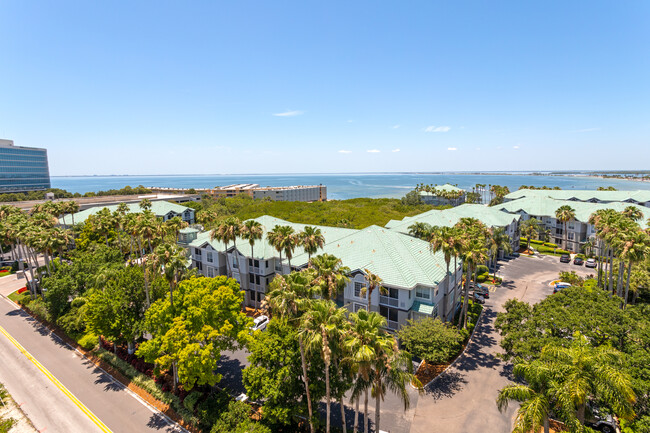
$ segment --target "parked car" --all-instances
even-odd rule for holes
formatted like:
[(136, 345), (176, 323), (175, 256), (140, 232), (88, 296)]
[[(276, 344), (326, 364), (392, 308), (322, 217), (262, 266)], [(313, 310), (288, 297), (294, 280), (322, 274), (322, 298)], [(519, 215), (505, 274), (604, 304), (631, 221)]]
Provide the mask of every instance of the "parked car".
[(473, 300), (478, 303), (480, 304), (484, 304), (485, 303), (485, 299), (484, 297), (477, 293), (473, 293)]
[(580, 266), (584, 264), (584, 259), (580, 257), (576, 256), (573, 261), (574, 266), (575, 265), (579, 265)]
[(606, 415), (599, 413), (599, 411), (593, 408), (592, 413), (585, 418), (585, 425), (586, 425), (596, 430), (598, 430), (604, 433), (612, 433), (616, 432), (617, 428), (616, 422), (611, 415)]
[(562, 254), (560, 258), (560, 262), (563, 263), (570, 263), (571, 259), (570, 255), (568, 254)]
[(585, 267), (590, 268), (595, 268), (597, 267), (597, 263), (595, 259), (593, 258), (588, 258), (585, 263)]
[(520, 253), (518, 252), (513, 252), (509, 254), (511, 255), (509, 256), (516, 257), (520, 257)]
[(477, 294), (481, 296), (486, 299), (489, 299), (489, 291), (484, 292), (475, 289), (473, 293)]
[(269, 320), (268, 316), (264, 315), (261, 315), (254, 319), (254, 323), (252, 327), (250, 329), (253, 331), (258, 331), (256, 330), (264, 331), (266, 328), (268, 324)]
[(573, 286), (569, 283), (563, 282), (559, 282), (555, 284), (554, 289), (554, 293), (556, 293), (561, 290)]

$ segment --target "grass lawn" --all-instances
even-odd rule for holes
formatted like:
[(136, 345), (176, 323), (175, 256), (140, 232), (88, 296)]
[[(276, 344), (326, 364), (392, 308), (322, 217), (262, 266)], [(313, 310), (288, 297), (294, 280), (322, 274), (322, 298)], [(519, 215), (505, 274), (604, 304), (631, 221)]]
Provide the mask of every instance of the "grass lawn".
[(18, 294), (17, 291), (15, 291), (8, 295), (8, 297), (9, 299), (17, 303), (17, 301), (21, 296), (22, 298), (22, 294)]

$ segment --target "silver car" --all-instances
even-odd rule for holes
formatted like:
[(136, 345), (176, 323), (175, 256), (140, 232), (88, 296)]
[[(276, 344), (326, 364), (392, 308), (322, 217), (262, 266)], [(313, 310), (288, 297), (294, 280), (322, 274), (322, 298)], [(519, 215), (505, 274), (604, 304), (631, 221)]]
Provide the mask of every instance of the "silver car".
[(597, 263), (595, 259), (594, 258), (590, 258), (585, 261), (585, 267), (588, 268), (595, 268), (597, 267)]

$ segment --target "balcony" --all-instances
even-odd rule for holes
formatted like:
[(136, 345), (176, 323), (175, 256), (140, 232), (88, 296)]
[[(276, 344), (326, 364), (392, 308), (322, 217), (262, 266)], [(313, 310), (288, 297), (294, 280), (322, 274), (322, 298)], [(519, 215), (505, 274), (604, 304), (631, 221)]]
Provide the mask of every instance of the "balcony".
[(260, 267), (253, 266), (249, 266), (249, 272), (253, 274), (257, 274), (261, 275), (262, 273), (262, 272)]
[(266, 292), (264, 286), (258, 284), (250, 283), (249, 284), (249, 290), (255, 291), (257, 292), (264, 293)]
[(398, 298), (394, 298), (387, 296), (380, 295), (380, 301), (379, 299), (380, 304), (381, 304), (393, 307), (398, 307), (399, 303), (399, 299)]

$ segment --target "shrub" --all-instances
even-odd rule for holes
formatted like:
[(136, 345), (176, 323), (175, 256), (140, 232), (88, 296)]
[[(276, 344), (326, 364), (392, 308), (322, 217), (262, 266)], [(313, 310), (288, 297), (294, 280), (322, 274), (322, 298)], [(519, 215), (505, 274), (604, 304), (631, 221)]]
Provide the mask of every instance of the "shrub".
[(196, 408), (196, 413), (200, 421), (199, 427), (204, 431), (210, 431), (211, 427), (218, 421), (223, 411), (227, 409), (230, 397), (226, 392), (222, 391), (218, 392), (213, 392), (205, 399), (199, 403)]
[(99, 340), (98, 336), (92, 333), (88, 333), (83, 336), (78, 340), (78, 344), (83, 348), (86, 350), (91, 350), (97, 346), (99, 342)]
[(418, 320), (409, 320), (407, 324), (401, 328), (398, 334), (400, 339), (406, 350), (418, 357), (426, 360), (427, 362), (437, 364), (449, 362), (460, 350), (464, 337), (457, 328), (446, 323), (441, 322), (440, 319), (427, 318)]
[(202, 393), (196, 391), (192, 391), (183, 401), (183, 404), (187, 410), (188, 410), (193, 413), (197, 402), (202, 396)]
[(44, 301), (40, 298), (36, 298), (27, 304), (27, 306), (32, 313), (34, 315), (38, 318), (45, 321), (49, 321), (51, 318), (46, 305)]
[(549, 242), (544, 242), (543, 245), (549, 247), (553, 248), (557, 248), (558, 246), (557, 244)]
[(489, 272), (489, 270), (487, 266), (483, 265), (479, 265), (478, 267), (477, 265), (477, 274), (484, 274)]

